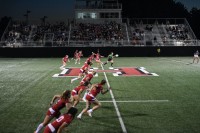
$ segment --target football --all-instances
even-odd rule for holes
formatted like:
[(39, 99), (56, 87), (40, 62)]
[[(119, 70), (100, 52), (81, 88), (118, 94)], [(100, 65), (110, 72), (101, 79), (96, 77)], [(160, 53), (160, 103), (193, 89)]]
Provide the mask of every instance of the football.
[(116, 53), (115, 57), (119, 57), (118, 53), (117, 55)]

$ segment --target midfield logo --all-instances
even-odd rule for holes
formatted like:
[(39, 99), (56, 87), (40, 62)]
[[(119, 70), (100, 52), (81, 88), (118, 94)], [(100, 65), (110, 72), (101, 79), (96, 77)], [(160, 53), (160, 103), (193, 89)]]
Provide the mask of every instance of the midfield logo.
[[(107, 73), (112, 73), (114, 77), (115, 76), (159, 76), (159, 75), (155, 73), (151, 73), (149, 72), (143, 67), (135, 68), (137, 67), (128, 67), (112, 68), (110, 66), (109, 70), (103, 70), (95, 68), (91, 68), (90, 71), (95, 70), (97, 73), (95, 76), (96, 77), (98, 77), (98, 73), (100, 73), (106, 72)], [(79, 73), (80, 69), (81, 68), (66, 68), (59, 74), (55, 74), (51, 77), (77, 77)]]

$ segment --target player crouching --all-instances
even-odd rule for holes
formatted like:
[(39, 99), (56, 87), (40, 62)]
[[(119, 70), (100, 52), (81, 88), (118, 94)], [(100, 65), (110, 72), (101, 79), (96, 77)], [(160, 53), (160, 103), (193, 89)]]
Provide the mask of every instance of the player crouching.
[[(105, 79), (104, 81), (103, 79), (100, 83), (92, 85), (92, 86), (89, 92), (86, 96), (86, 106), (82, 111), (77, 117), (79, 119), (81, 119), (83, 114), (87, 112), (90, 117), (92, 117), (92, 112), (97, 109), (101, 106), (101, 104), (96, 98), (96, 97), (101, 91), (101, 94), (105, 94), (106, 93), (111, 89), (109, 88), (106, 90), (103, 89), (103, 87), (106, 83)], [(89, 109), (89, 107), (91, 103), (95, 105), (92, 109)]]
[(62, 115), (57, 119), (51, 123), (46, 126), (44, 132), (45, 133), (56, 133), (54, 132), (58, 133), (61, 133), (64, 129), (66, 127), (72, 122), (74, 118), (78, 111), (76, 108), (72, 107), (68, 110), (68, 112)]

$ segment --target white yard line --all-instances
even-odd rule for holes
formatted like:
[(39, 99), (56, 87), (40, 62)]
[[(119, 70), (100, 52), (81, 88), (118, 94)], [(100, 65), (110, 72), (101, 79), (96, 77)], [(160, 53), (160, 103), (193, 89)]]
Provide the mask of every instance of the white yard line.
[[(112, 101), (114, 105), (118, 118), (122, 129), (123, 133), (127, 133), (127, 131), (124, 123), (120, 113), (115, 99), (113, 93), (111, 89), (110, 92), (109, 90), (112, 100)], [(107, 76), (105, 72), (103, 72), (107, 83), (107, 86), (110, 87), (110, 86)], [(102, 65), (101, 63), (102, 70), (104, 70), (103, 66)]]
[[(131, 100), (127, 101), (114, 101), (117, 103), (162, 103), (169, 102), (169, 100)], [(113, 103), (113, 101), (101, 101), (99, 102), (106, 103)], [(84, 102), (83, 100), (82, 102)]]
[[(158, 103), (169, 102), (169, 100), (132, 100), (128, 101), (115, 101), (117, 103)], [(112, 102), (114, 101), (100, 101), (101, 102), (107, 103)]]

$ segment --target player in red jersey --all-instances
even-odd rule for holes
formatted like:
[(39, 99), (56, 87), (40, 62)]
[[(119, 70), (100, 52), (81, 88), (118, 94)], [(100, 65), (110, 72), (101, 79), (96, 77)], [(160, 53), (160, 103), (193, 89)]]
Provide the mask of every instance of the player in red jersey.
[(96, 54), (95, 54), (93, 51), (91, 56), (90, 54), (91, 59), (94, 60)]
[(64, 114), (57, 119), (51, 123), (48, 124), (45, 128), (44, 133), (56, 133), (54, 132), (58, 133), (61, 133), (64, 129), (65, 128), (72, 122), (75, 116), (78, 111), (76, 108), (72, 107), (68, 110), (68, 112)]
[(75, 64), (78, 64), (76, 63), (80, 64), (81, 57), (83, 56), (82, 51), (80, 51), (76, 54), (76, 57)]
[(66, 56), (62, 58), (62, 63), (63, 65), (59, 68), (62, 70), (64, 70), (64, 68), (67, 64), (67, 62), (70, 62), (69, 57), (67, 54)]
[[(91, 113), (95, 110), (99, 108), (101, 105), (101, 104), (96, 98), (96, 97), (101, 91), (101, 94), (105, 94), (106, 93), (111, 89), (109, 88), (106, 90), (103, 89), (103, 87), (106, 83), (105, 79), (104, 81), (103, 79), (100, 83), (92, 85), (92, 86), (89, 92), (86, 96), (86, 108), (83, 109), (81, 113), (76, 117), (79, 119), (81, 119), (82, 115), (83, 114), (87, 112), (90, 117), (92, 117)], [(95, 106), (91, 109), (89, 109), (89, 106), (92, 102)]]
[(79, 57), (78, 55), (80, 55), (78, 53), (80, 52), (76, 51), (75, 51), (74, 55), (75, 59), (74, 57), (75, 63), (76, 64)]
[(81, 98), (80, 97), (81, 93), (85, 90), (88, 89), (89, 82), (87, 81), (82, 84), (74, 88), (71, 93), (74, 103), (73, 106), (74, 107), (78, 104)]
[[(90, 86), (91, 85), (93, 84), (90, 82), (92, 78), (96, 75), (96, 71), (92, 71), (92, 73), (89, 73), (86, 75), (85, 76), (81, 81), (80, 83), (81, 85), (85, 83), (85, 82), (89, 82)], [(84, 102), (86, 97), (86, 96), (88, 92), (88, 91), (87, 89), (82, 99)]]
[(90, 67), (92, 64), (92, 62), (88, 62), (82, 66), (79, 73), (78, 77), (71, 79), (71, 83), (73, 83), (73, 81), (77, 80), (84, 76), (86, 74), (87, 74), (90, 69)]
[(78, 52), (78, 51), (77, 49), (74, 53), (74, 57), (71, 59), (74, 60), (72, 59), (76, 60), (76, 55)]
[(95, 60), (97, 64), (97, 68), (98, 68), (102, 65), (100, 64), (103, 64), (100, 59), (101, 57), (105, 57), (103, 56), (101, 56), (99, 52), (99, 50), (95, 55)]
[(92, 62), (92, 61), (94, 58), (94, 53), (92, 53), (92, 55), (87, 58), (85, 62), (86, 65), (87, 63), (88, 62)]
[(81, 81), (80, 83), (81, 85), (85, 83), (87, 81), (88, 81), (90, 85), (92, 83), (90, 82), (92, 78), (96, 75), (96, 71), (92, 71), (92, 73), (89, 73), (86, 75), (85, 76)]
[[(64, 91), (62, 95), (55, 95), (52, 99), (50, 103), (51, 107), (48, 110), (45, 117), (44, 121), (40, 124), (39, 125), (34, 133), (37, 133), (51, 121), (54, 117), (58, 118), (59, 117), (61, 113), (60, 112), (61, 109), (65, 107), (70, 108), (72, 105), (70, 98), (71, 96), (71, 91), (69, 90), (65, 90), (67, 91)], [(57, 104), (56, 102), (53, 106), (53, 104), (56, 99), (58, 99)]]

